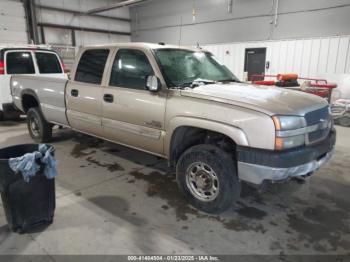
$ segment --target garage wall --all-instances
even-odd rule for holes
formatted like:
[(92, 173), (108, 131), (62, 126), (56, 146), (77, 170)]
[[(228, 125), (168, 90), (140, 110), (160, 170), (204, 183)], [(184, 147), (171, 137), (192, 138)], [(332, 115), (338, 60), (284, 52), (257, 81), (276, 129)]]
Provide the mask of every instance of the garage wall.
[[(320, 37), (350, 34), (350, 0), (233, 0), (148, 0), (147, 2), (131, 8), (132, 26), (132, 41), (163, 42), (174, 44), (193, 45), (198, 42), (202, 45), (207, 44), (243, 41), (250, 41), (295, 38)], [(229, 2), (232, 2), (232, 11), (229, 11)], [(278, 13), (277, 19), (275, 22), (275, 13), (277, 7)], [(193, 9), (195, 13), (195, 21), (193, 17)]]
[(0, 0), (0, 43), (15, 43), (24, 44), (28, 43), (27, 27), (25, 13), (23, 3), (19, 1), (11, 0), (10, 1), (6, 0)]
[[(130, 33), (131, 29), (130, 22), (111, 19), (114, 18), (123, 18), (130, 19), (129, 8), (122, 8), (100, 13), (99, 14), (105, 17), (89, 16), (83, 16), (66, 12), (54, 10), (50, 10), (38, 7), (36, 11), (37, 13), (37, 23), (56, 24), (67, 26), (85, 27), (97, 29), (126, 32)], [(107, 6), (115, 1), (109, 0), (73, 0), (36, 0), (37, 5), (64, 9), (68, 9), (73, 11), (84, 12), (90, 9)], [(75, 36), (75, 42), (77, 47), (81, 46), (94, 44), (120, 42), (129, 42), (131, 38), (129, 35), (118, 35), (110, 33), (101, 33), (78, 31), (77, 29)], [(70, 29), (63, 29), (44, 27), (45, 38), (45, 42), (49, 44), (60, 45), (72, 45), (72, 34)]]
[[(211, 51), (233, 71), (240, 79), (244, 81), (244, 64), (245, 48), (260, 47), (267, 47), (267, 59), (270, 63), (270, 67), (265, 74), (272, 74), (292, 72), (304, 77), (321, 77), (340, 85), (334, 97), (340, 96), (350, 98), (350, 52), (349, 48), (350, 22), (350, 0), (217, 0), (149, 0), (142, 4), (130, 8), (132, 23), (132, 41), (163, 42), (171, 44), (194, 45), (198, 43)], [(228, 7), (232, 2), (232, 10)]]
[(245, 80), (244, 68), (245, 48), (256, 48), (263, 47), (267, 48), (266, 61), (270, 61), (270, 67), (266, 70), (266, 74), (270, 74), (274, 75), (280, 73), (297, 73), (300, 77), (317, 78), (324, 78), (339, 85), (338, 94), (335, 94), (335, 98), (339, 96), (350, 98), (350, 36), (343, 36), (339, 37), (310, 38), (295, 40), (285, 40), (242, 42), (227, 44), (218, 44), (202, 46), (206, 49), (210, 51), (233, 72), (240, 80)]
[[(62, 57), (67, 69), (70, 70), (74, 62), (76, 54), (81, 46), (112, 43), (123, 42), (131, 42), (131, 34), (130, 15), (129, 8), (121, 8), (99, 13), (98, 16), (84, 15), (63, 11), (62, 9), (78, 12), (85, 12), (91, 9), (107, 6), (116, 2), (112, 0), (35, 0), (36, 4), (37, 24), (42, 24), (59, 25), (65, 27), (89, 28), (99, 30), (107, 30), (111, 33), (92, 32), (81, 29), (77, 30), (57, 28), (46, 26), (39, 26), (38, 30), (40, 38), (40, 42), (51, 45)], [(124, 32), (130, 35), (118, 34), (114, 32)]]

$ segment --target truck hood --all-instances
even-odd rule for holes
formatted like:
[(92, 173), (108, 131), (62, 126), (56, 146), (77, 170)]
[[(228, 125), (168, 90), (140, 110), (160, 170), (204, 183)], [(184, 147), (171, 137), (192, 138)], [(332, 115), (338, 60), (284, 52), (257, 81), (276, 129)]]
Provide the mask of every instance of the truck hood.
[(232, 83), (230, 84), (215, 84), (203, 85), (198, 87), (181, 90), (181, 95), (183, 96), (214, 101), (234, 105), (251, 109), (257, 111), (272, 115), (278, 114), (283, 115), (298, 115), (302, 116), (306, 113), (329, 105), (326, 100), (317, 96), (298, 91), (275, 87), (271, 87), (256, 85), (241, 83)]

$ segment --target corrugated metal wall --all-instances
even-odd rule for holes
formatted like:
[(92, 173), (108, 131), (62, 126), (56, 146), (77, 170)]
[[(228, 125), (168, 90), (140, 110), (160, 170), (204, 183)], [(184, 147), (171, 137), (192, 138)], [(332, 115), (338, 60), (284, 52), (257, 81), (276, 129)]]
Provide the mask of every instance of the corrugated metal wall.
[(0, 3), (0, 43), (28, 43), (26, 20), (24, 8), (23, 4), (19, 1), (11, 1), (1, 0)]
[[(323, 37), (350, 34), (350, 0), (234, 0), (231, 12), (228, 5), (231, 1), (225, 0), (153, 0), (131, 7), (132, 27), (132, 37), (133, 41), (161, 42), (185, 45), (194, 45), (198, 42), (202, 45), (209, 44), (268, 40), (299, 39), (313, 37)], [(195, 10), (195, 20), (193, 16), (193, 10)], [(277, 9), (278, 16), (274, 17)]]
[(289, 72), (297, 73), (301, 76), (306, 77), (318, 77), (327, 74), (331, 75), (336, 74), (350, 74), (350, 36), (343, 36), (339, 37), (333, 37), (295, 40), (269, 41), (223, 44), (203, 46), (210, 51), (221, 61), (227, 66), (243, 81), (244, 75), (244, 70), (245, 48), (263, 47), (267, 48), (267, 54), (266, 61), (270, 61), (270, 68), (266, 70), (266, 74), (291, 73)]
[[(41, 8), (37, 8), (37, 19), (38, 23), (45, 23), (81, 27), (87, 27), (95, 29), (99, 29), (115, 31), (130, 32), (131, 29), (130, 22), (126, 21), (118, 21), (104, 17), (82, 16), (77, 15), (67, 12), (58, 11)], [(53, 7), (83, 12), (98, 7), (107, 6), (114, 2), (110, 0), (73, 0), (36, 0), (37, 5)], [(75, 38), (76, 46), (80, 46), (105, 43), (122, 42), (129, 42), (131, 37), (127, 35), (120, 35), (101, 33), (78, 31), (76, 31)], [(71, 30), (53, 28), (45, 27), (45, 42), (49, 44), (60, 45), (72, 45), (72, 37)], [(110, 18), (116, 17), (130, 19), (129, 8), (121, 8), (106, 12), (100, 13)]]
[(245, 49), (263, 47), (267, 48), (266, 61), (270, 61), (270, 68), (266, 70), (266, 74), (291, 73), (297, 73), (300, 77), (320, 78), (324, 78), (339, 85), (339, 87), (334, 96), (335, 98), (342, 97), (350, 98), (350, 36), (341, 36), (337, 37), (315, 38), (295, 40), (269, 41), (263, 41), (239, 43), (208, 45), (203, 47), (211, 52), (233, 72), (239, 79), (244, 80), (245, 76), (244, 71)]

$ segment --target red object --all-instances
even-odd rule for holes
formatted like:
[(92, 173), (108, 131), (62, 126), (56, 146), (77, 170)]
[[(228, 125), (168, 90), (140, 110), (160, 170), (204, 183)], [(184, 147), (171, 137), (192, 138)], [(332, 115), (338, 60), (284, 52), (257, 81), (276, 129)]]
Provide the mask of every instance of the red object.
[(278, 74), (277, 77), (277, 79), (281, 81), (296, 80), (299, 78), (297, 74)]
[(315, 83), (311, 83), (311, 87), (320, 88), (332, 89), (337, 88), (337, 85), (335, 84), (326, 84), (328, 83), (323, 84)]
[(275, 85), (275, 81), (253, 81), (253, 84), (260, 85), (270, 86), (274, 86)]
[(4, 75), (5, 73), (5, 66), (3, 61), (0, 61), (0, 75)]
[(330, 101), (332, 94), (333, 89), (337, 88), (337, 84), (330, 84), (326, 81), (328, 80), (322, 79), (308, 78), (300, 77), (296, 74), (288, 74), (268, 75), (263, 74), (261, 75), (252, 75), (251, 78), (253, 84), (264, 85), (268, 85), (272, 86), (275, 85), (275, 81), (254, 81), (254, 79), (260, 78), (270, 77), (275, 78), (280, 81), (297, 80), (301, 80), (312, 81), (309, 86), (303, 89), (299, 88), (301, 89), (298, 90), (304, 92), (319, 96), (323, 98), (327, 98), (328, 101)]
[(306, 91), (302, 91), (310, 94), (316, 95), (323, 98), (330, 98), (330, 94), (331, 95), (329, 90), (304, 90)]
[(303, 90), (305, 92), (319, 96), (323, 98), (327, 98), (329, 102), (330, 101), (333, 89), (337, 88), (337, 85), (335, 84), (328, 84), (327, 81), (323, 81), (321, 84), (322, 81), (316, 81), (316, 83), (311, 83), (309, 89)]

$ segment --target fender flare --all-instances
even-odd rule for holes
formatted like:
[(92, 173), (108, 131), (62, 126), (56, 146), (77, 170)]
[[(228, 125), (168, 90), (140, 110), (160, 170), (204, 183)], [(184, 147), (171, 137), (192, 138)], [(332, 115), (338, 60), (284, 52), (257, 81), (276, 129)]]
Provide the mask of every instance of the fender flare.
[(169, 122), (168, 129), (169, 130), (166, 134), (164, 149), (165, 154), (170, 158), (171, 156), (171, 148), (173, 136), (177, 129), (181, 127), (191, 127), (204, 129), (216, 132), (225, 135), (235, 142), (237, 145), (244, 146), (249, 146), (249, 142), (247, 137), (243, 130), (235, 126), (230, 125), (212, 120), (205, 119), (192, 117), (185, 117), (181, 116), (172, 118)]
[(39, 107), (41, 107), (39, 98), (38, 97), (34, 90), (29, 89), (25, 89), (21, 91), (21, 96), (20, 94), (21, 100), (22, 111), (25, 112), (23, 104), (23, 96), (25, 95), (29, 95), (33, 97), (34, 97), (37, 102)]

